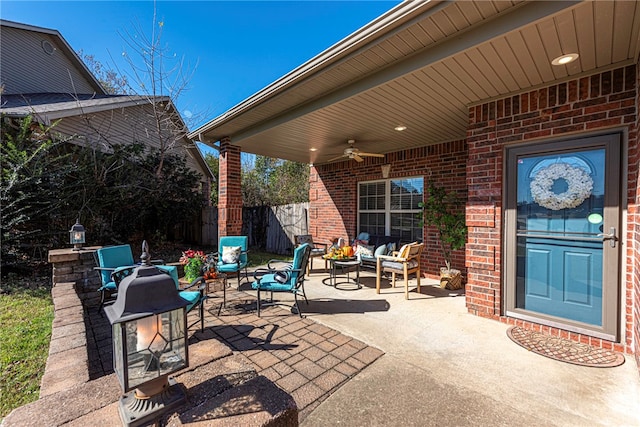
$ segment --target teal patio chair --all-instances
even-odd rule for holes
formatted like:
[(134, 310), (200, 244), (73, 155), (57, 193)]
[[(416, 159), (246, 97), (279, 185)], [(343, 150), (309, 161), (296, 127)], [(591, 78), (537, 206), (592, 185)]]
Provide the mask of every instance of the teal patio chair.
[[(130, 245), (118, 245), (100, 248), (94, 252), (94, 260), (97, 266), (93, 269), (98, 271), (101, 281), (101, 285), (98, 291), (101, 292), (101, 299), (98, 311), (103, 307), (108, 297), (113, 297), (117, 290), (117, 284), (112, 277), (112, 273), (116, 272), (120, 273), (116, 277), (120, 280), (132, 271), (126, 267), (135, 267), (139, 265), (134, 260)], [(153, 260), (152, 263), (157, 265), (160, 269), (168, 273), (178, 283), (178, 274), (177, 267), (157, 264), (163, 264), (163, 260)]]
[(238, 290), (240, 287), (240, 280), (241, 270), (244, 269), (244, 276), (248, 279), (247, 267), (248, 263), (248, 236), (224, 236), (219, 238), (218, 252), (212, 255), (216, 260), (216, 268), (218, 272), (229, 274), (230, 273), (237, 273), (238, 277)]
[(278, 270), (274, 269), (257, 269), (254, 273), (255, 280), (251, 285), (253, 289), (257, 290), (257, 313), (260, 318), (261, 310), (261, 291), (267, 291), (271, 292), (271, 301), (265, 305), (271, 305), (276, 304), (273, 299), (273, 292), (286, 292), (294, 294), (294, 305), (291, 312), (297, 312), (302, 319), (303, 317), (298, 302), (297, 296), (301, 293), (304, 297), (305, 301), (308, 302), (304, 288), (305, 275), (311, 252), (311, 244), (305, 243), (294, 249), (294, 257), (292, 263)]
[[(193, 308), (198, 308), (199, 319), (187, 326), (190, 327), (200, 322), (200, 330), (203, 331), (204, 325), (204, 300), (207, 298), (206, 293), (206, 282), (203, 276), (195, 279), (188, 285), (180, 290), (177, 267), (171, 266), (154, 264), (160, 271), (170, 276), (173, 280), (179, 292), (179, 296), (188, 301), (189, 303), (186, 308), (188, 314)], [(110, 277), (111, 282), (115, 291), (123, 279), (132, 274), (134, 270), (140, 266), (139, 264), (120, 267), (115, 269), (111, 272)], [(156, 262), (161, 260), (153, 260)], [(219, 308), (218, 314), (221, 312)]]

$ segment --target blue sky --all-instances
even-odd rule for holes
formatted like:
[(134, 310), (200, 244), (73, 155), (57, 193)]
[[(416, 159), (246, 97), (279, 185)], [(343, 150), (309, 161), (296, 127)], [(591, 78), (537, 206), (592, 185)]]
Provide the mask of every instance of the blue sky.
[[(222, 113), (390, 9), (399, 1), (157, 1), (157, 20), (164, 22), (162, 41), (177, 58), (184, 57), (187, 63), (197, 65), (188, 90), (177, 100), (178, 107), (182, 113), (189, 111), (203, 118), (194, 125), (199, 125)], [(123, 35), (137, 25), (147, 34), (151, 33), (153, 23), (153, 1), (17, 1), (3, 0), (0, 4), (0, 16), (4, 19), (58, 30), (74, 50), (95, 55), (96, 59), (111, 68), (119, 67), (125, 71), (127, 66), (122, 59), (122, 51), (127, 47)]]

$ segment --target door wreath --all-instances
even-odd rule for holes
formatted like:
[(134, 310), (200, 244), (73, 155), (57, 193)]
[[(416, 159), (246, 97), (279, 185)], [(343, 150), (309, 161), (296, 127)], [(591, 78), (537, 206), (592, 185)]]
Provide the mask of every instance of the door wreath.
[[(534, 201), (541, 206), (553, 210), (557, 210), (574, 208), (580, 205), (591, 195), (593, 188), (593, 181), (589, 174), (582, 169), (563, 162), (550, 165), (539, 170), (531, 182), (530, 188)], [(552, 189), (554, 182), (559, 179), (564, 179), (568, 187), (566, 191), (557, 195)]]

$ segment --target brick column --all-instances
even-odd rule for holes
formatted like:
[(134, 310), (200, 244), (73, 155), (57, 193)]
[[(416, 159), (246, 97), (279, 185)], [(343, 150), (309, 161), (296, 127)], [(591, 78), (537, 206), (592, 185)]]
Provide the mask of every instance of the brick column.
[(241, 177), (241, 152), (240, 148), (232, 145), (230, 139), (226, 137), (220, 141), (219, 174), (218, 229), (218, 237), (232, 235), (240, 235), (242, 230), (242, 208)]

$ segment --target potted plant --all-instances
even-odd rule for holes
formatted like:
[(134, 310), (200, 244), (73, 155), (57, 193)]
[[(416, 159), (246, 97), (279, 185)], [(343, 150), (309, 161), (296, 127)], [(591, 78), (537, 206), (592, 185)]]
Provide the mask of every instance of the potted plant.
[(194, 280), (203, 274), (203, 268), (205, 265), (206, 260), (206, 256), (203, 251), (195, 251), (190, 249), (183, 252), (179, 262), (184, 266), (184, 276), (186, 281), (190, 282)]
[(462, 278), (460, 270), (451, 269), (451, 257), (453, 251), (463, 248), (466, 244), (467, 228), (465, 224), (465, 213), (463, 207), (464, 202), (460, 199), (455, 191), (448, 192), (442, 187), (437, 186), (431, 182), (427, 188), (428, 194), (424, 202), (419, 204), (422, 209), (422, 223), (430, 226), (434, 226), (437, 232), (446, 267), (440, 267), (440, 284), (441, 288), (456, 289), (462, 288)]

